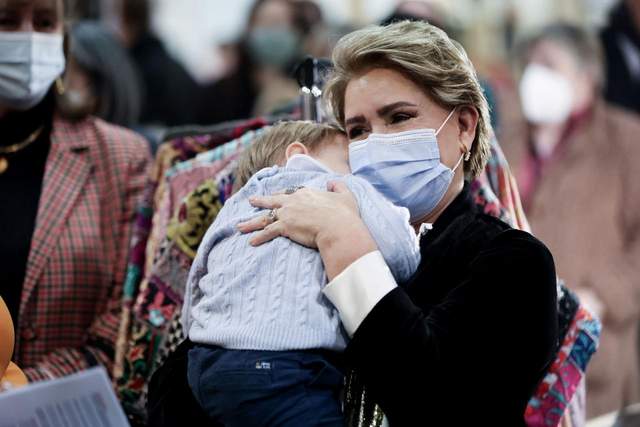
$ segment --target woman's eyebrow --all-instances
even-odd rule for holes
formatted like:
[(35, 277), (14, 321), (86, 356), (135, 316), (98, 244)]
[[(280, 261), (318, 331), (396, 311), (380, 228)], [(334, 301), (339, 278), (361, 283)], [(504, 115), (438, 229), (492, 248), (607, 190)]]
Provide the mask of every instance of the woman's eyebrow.
[(58, 11), (47, 6), (43, 6), (36, 9), (35, 8), (34, 14), (38, 15), (39, 17), (46, 16), (51, 16), (55, 18), (59, 17), (58, 16)]
[(41, 2), (37, 4), (34, 8), (34, 10), (38, 13), (49, 13), (56, 14), (60, 10), (57, 6), (57, 2), (56, 1), (53, 1), (49, 2)]
[(412, 107), (416, 107), (418, 106), (414, 104), (409, 102), (404, 101), (400, 101), (384, 106), (377, 110), (377, 114), (380, 116), (385, 116), (395, 109), (399, 107), (404, 107), (408, 106)]
[(363, 115), (359, 115), (348, 119), (345, 122), (345, 126), (348, 125), (367, 122), (364, 116)]
[(2, 1), (0, 0), (0, 7), (4, 7), (12, 9), (16, 9), (21, 8), (29, 4), (29, 0), (8, 0)]

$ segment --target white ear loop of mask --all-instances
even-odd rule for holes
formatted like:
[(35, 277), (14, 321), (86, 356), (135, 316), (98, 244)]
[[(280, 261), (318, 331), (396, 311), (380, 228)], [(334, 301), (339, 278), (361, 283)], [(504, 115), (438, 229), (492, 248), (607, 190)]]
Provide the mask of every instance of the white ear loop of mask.
[[(438, 135), (448, 122), (455, 112), (457, 108), (455, 107), (454, 107), (449, 114), (445, 120), (435, 133), (436, 137)], [(455, 172), (462, 162), (466, 153), (463, 153), (460, 157), (458, 161), (452, 170), (455, 174)]]
[(464, 152), (460, 157), (458, 161), (452, 170), (455, 174), (455, 172), (462, 162), (465, 155)]
[(439, 136), (438, 135), (448, 122), (452, 116), (455, 112), (457, 108), (455, 107), (454, 107), (449, 114), (445, 120), (435, 133), (436, 136)]

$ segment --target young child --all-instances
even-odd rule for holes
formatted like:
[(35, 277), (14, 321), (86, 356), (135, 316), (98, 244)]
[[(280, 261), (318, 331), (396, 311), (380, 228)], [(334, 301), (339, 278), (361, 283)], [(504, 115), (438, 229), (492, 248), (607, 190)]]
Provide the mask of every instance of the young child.
[(304, 425), (342, 426), (344, 422), (339, 395), (343, 384), (343, 375), (336, 365), (339, 353), (345, 349), (347, 341), (337, 311), (321, 293), (327, 282), (319, 252), (281, 237), (256, 248), (248, 244), (251, 236), (239, 233), (236, 228), (238, 223), (263, 215), (265, 211), (252, 207), (248, 201), (251, 196), (270, 195), (287, 189), (305, 187), (326, 190), (328, 181), (342, 180), (354, 194), (362, 217), (398, 283), (405, 282), (416, 270), (421, 258), (416, 234), (409, 224), (409, 212), (390, 203), (367, 182), (350, 174), (348, 159), (348, 139), (335, 127), (308, 122), (286, 122), (274, 126), (243, 154), (237, 173), (239, 191), (229, 199), (204, 237), (190, 272), (182, 315), (183, 328), (196, 345), (188, 354), (188, 380), (195, 397), (212, 419), (229, 427), (237, 426)]

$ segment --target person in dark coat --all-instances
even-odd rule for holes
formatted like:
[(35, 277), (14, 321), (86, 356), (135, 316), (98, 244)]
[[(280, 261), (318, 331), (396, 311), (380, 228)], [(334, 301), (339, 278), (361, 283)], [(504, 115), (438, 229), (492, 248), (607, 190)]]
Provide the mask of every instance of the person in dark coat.
[(152, 32), (150, 26), (150, 5), (148, 0), (127, 0), (120, 3), (120, 11), (123, 41), (139, 71), (144, 86), (142, 108), (140, 123), (147, 125), (155, 125), (174, 126), (190, 124), (194, 123), (195, 106), (194, 97), (197, 92), (197, 85), (186, 69), (169, 54), (161, 41)]
[(606, 84), (604, 94), (607, 101), (614, 105), (636, 113), (640, 113), (640, 0), (622, 0), (611, 12), (608, 24), (601, 32), (600, 37), (604, 48), (606, 69)]

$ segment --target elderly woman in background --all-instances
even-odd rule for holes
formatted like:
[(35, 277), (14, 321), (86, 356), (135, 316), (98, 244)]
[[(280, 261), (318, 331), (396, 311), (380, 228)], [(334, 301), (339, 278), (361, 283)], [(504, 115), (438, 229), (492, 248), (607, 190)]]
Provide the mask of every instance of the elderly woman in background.
[[(603, 325), (600, 347), (587, 373), (587, 410), (590, 417), (617, 409), (640, 400), (639, 388), (637, 339), (640, 316), (639, 282), (640, 260), (640, 156), (640, 123), (637, 118), (606, 103), (601, 94), (604, 79), (598, 42), (595, 37), (576, 27), (565, 25), (554, 25), (543, 29), (528, 40), (522, 50), (524, 70), (519, 84), (523, 118), (513, 117), (504, 120), (503, 147), (518, 179), (526, 210), (533, 232), (547, 243), (554, 254), (559, 274), (601, 318)], [(503, 112), (520, 111), (516, 106), (504, 106)], [(505, 93), (503, 100), (516, 97)]]
[(2, 274), (0, 294), (7, 303), (16, 329), (16, 349), (14, 358), (31, 381), (58, 377), (97, 365), (110, 367), (113, 357), (130, 234), (134, 211), (144, 183), (149, 156), (145, 141), (133, 133), (89, 116), (66, 118), (58, 100), (64, 84), (60, 78), (65, 68), (65, 15), (72, 13), (68, 2), (61, 0), (0, 0), (0, 197), (0, 270)]
[(490, 130), (488, 107), (473, 67), (462, 47), (440, 30), (424, 22), (402, 22), (385, 27), (370, 27), (345, 36), (334, 50), (335, 73), (326, 90), (335, 114), (350, 138), (350, 162), (353, 173), (366, 178), (395, 204), (409, 208), (412, 223), (419, 232), (423, 260), (416, 275), (403, 287), (398, 287), (361, 219), (352, 195), (339, 183), (326, 192), (303, 189), (291, 194), (254, 199), (254, 206), (276, 210), (270, 217), (261, 217), (239, 226), (244, 233), (260, 230), (251, 240), (255, 245), (282, 235), (306, 246), (318, 247), (330, 281), (324, 292), (339, 310), (345, 329), (352, 338), (346, 352), (347, 361), (359, 375), (371, 400), (379, 404), (392, 426), (405, 425), (464, 426), (487, 422), (492, 425), (523, 426), (525, 406), (554, 356), (557, 338), (556, 278), (553, 257), (539, 240), (477, 210), (467, 183), (483, 170), (488, 154)]

